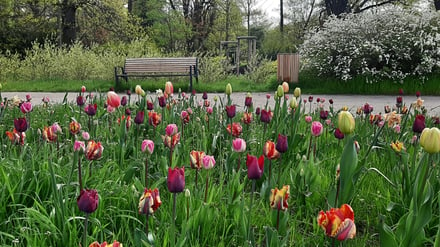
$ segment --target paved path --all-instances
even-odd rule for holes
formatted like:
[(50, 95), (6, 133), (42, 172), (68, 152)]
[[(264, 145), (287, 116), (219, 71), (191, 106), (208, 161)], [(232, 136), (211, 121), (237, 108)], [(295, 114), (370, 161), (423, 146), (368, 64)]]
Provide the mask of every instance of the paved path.
[[(309, 96), (313, 96), (313, 107), (316, 107), (316, 98), (325, 99), (324, 107), (328, 108), (330, 99), (333, 99), (335, 109), (339, 109), (343, 106), (347, 106), (354, 112), (357, 107), (362, 107), (365, 103), (369, 103), (374, 109), (373, 113), (383, 112), (384, 106), (386, 105), (393, 107), (396, 102), (396, 96), (382, 95), (302, 95), (303, 99), (308, 99)], [(63, 101), (65, 93), (31, 92), (33, 93), (29, 93), (32, 97), (32, 102), (35, 104), (41, 104), (43, 97), (48, 97), (52, 103), (59, 103)], [(429, 115), (433, 115), (440, 116), (440, 96), (422, 96), (426, 108), (428, 111)], [(263, 107), (266, 103), (268, 93), (253, 93), (252, 95), (255, 108), (256, 107)], [(233, 93), (231, 97), (234, 103), (238, 105), (238, 110), (242, 110), (246, 93)], [(10, 98), (16, 95), (24, 100), (27, 93), (21, 92), (2, 92), (2, 97), (6, 97)], [(416, 100), (416, 95), (403, 95), (403, 101), (407, 106)], [(70, 93), (66, 96), (69, 102), (74, 102), (78, 93)], [(223, 99), (225, 97), (224, 93), (213, 93), (208, 95), (208, 99), (212, 100), (215, 95)], [(273, 109), (274, 103), (273, 97), (275, 92), (270, 92), (269, 106)], [(203, 95), (197, 93), (197, 98), (201, 100)], [(155, 97), (153, 93), (151, 97)], [(289, 96), (293, 97), (291, 93)], [(307, 103), (307, 108), (309, 103)]]

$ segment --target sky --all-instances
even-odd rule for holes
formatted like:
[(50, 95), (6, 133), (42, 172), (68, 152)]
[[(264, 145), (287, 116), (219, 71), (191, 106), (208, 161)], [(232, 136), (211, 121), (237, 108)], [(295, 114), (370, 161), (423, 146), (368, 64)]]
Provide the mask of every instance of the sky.
[(280, 12), (279, 14), (280, 4), (280, 0), (256, 0), (255, 7), (256, 8), (261, 10), (266, 13), (268, 20), (274, 23), (278, 23), (279, 22), (279, 18)]

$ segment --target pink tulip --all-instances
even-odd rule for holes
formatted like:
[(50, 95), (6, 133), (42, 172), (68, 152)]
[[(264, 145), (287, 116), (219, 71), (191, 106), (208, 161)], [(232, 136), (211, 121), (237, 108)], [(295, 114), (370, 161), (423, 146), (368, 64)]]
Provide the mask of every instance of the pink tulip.
[(88, 132), (84, 131), (83, 133), (82, 131), (82, 138), (86, 141), (90, 139), (90, 136)]
[(321, 135), (323, 131), (323, 125), (319, 122), (317, 121), (313, 121), (315, 122), (312, 122), (311, 128), (311, 132), (313, 136), (317, 136), (316, 137)]
[(245, 140), (244, 140), (240, 138), (237, 138), (232, 141), (233, 150), (236, 152), (239, 152), (240, 153), (245, 151), (246, 149), (246, 144)]
[(74, 150), (75, 152), (83, 150), (81, 151), (85, 152), (85, 143), (82, 141), (77, 141), (77, 139), (74, 143)]
[(166, 131), (166, 135), (168, 136), (172, 136), (176, 134), (177, 134), (178, 130), (178, 128), (176, 124), (169, 124), (168, 126), (167, 124)]
[(107, 94), (107, 104), (112, 107), (114, 108), (118, 108), (120, 105), (120, 101), (121, 101), (119, 96), (113, 91), (109, 91)]
[(25, 98), (26, 96), (26, 101), (30, 102), (32, 98), (30, 94), (26, 94)]
[(205, 169), (209, 169), (213, 168), (216, 162), (213, 156), (205, 155), (203, 158), (202, 162)]
[(167, 97), (173, 94), (173, 84), (169, 81), (168, 80), (165, 84), (165, 97)]
[(311, 116), (305, 116), (305, 120), (307, 123), (311, 123), (313, 119), (312, 118)]
[(83, 93), (86, 92), (86, 87), (83, 85), (81, 88), (81, 92)]
[(142, 143), (141, 148), (142, 152), (148, 151), (149, 154), (152, 154), (154, 150), (154, 142), (150, 140), (143, 140)]
[(27, 113), (32, 111), (32, 103), (28, 101), (27, 102), (23, 102), (20, 107), (20, 109), (23, 113)]

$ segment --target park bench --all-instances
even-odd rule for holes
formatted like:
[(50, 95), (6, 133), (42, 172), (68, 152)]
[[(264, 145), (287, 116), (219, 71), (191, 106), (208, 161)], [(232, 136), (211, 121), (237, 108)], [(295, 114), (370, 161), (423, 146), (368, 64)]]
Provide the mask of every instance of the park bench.
[(156, 77), (179, 76), (189, 76), (189, 91), (192, 91), (193, 76), (198, 83), (198, 57), (177, 57), (175, 58), (128, 58), (126, 59), (123, 67), (115, 67), (115, 75), (116, 87), (120, 86), (120, 78), (124, 79), (128, 84), (128, 77)]

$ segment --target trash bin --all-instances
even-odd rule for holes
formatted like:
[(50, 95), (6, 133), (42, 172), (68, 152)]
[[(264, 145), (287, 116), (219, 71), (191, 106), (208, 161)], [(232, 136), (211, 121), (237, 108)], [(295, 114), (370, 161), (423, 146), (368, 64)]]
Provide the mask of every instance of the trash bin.
[(299, 54), (293, 53), (279, 53), (281, 54), (277, 54), (277, 77), (278, 81), (283, 82), (285, 81), (291, 83), (298, 83), (299, 67)]

